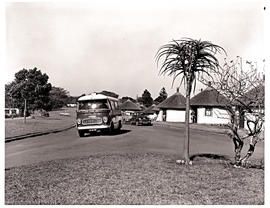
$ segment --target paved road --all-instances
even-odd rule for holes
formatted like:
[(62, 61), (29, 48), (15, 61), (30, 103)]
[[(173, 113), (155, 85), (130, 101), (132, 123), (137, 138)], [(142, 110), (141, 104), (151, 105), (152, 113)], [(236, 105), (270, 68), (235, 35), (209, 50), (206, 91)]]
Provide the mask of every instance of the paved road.
[[(125, 125), (120, 134), (114, 135), (105, 135), (99, 134), (91, 136), (87, 136), (82, 138), (78, 137), (75, 128), (63, 132), (36, 137), (11, 142), (5, 144), (5, 167), (7, 168), (41, 162), (50, 160), (86, 156), (98, 153), (146, 152), (158, 152), (175, 154), (177, 153), (181, 154), (183, 147), (184, 129), (159, 128), (151, 126), (133, 126)], [(191, 130), (191, 154), (206, 153), (210, 153), (226, 155), (233, 155), (233, 145), (231, 141), (223, 135), (214, 133), (195, 130)], [(263, 143), (260, 143), (256, 148), (254, 157), (258, 158), (262, 158), (264, 153)]]

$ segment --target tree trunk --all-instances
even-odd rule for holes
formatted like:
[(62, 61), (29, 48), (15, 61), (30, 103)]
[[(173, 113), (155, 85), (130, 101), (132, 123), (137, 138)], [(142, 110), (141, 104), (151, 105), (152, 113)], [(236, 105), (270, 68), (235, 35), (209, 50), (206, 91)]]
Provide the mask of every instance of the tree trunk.
[(239, 108), (239, 128), (244, 128), (244, 119), (245, 111), (244, 113), (243, 109)]
[(258, 137), (256, 136), (252, 136), (250, 141), (250, 145), (249, 149), (247, 153), (241, 160), (241, 165), (244, 165), (242, 166), (246, 165), (246, 163), (249, 158), (250, 157), (251, 157), (254, 152), (256, 143), (258, 142)]
[(190, 159), (189, 156), (190, 137), (189, 120), (190, 102), (190, 82), (191, 81), (187, 80), (186, 97), (186, 104), (185, 121), (185, 133), (184, 150), (184, 159), (187, 165), (188, 164), (189, 164)]
[(26, 99), (24, 99), (24, 123), (26, 123), (26, 113), (27, 109), (26, 105), (27, 103)]
[(235, 137), (234, 136), (233, 140), (235, 148), (235, 163), (236, 165), (240, 165), (241, 163), (241, 152), (244, 144), (242, 140), (240, 140)]

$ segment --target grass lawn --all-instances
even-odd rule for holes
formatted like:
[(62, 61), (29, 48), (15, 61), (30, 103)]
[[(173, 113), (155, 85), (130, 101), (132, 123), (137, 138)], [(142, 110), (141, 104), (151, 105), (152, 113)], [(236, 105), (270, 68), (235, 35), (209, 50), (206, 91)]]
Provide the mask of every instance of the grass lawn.
[[(66, 108), (60, 111), (53, 111), (49, 112), (50, 116), (48, 117), (35, 116), (35, 119), (27, 118), (26, 123), (24, 123), (24, 119), (22, 118), (10, 119), (6, 119), (5, 122), (5, 138), (10, 137), (22, 135), (39, 132), (44, 132), (44, 131), (60, 129), (71, 126), (71, 125), (75, 124), (75, 108)], [(61, 116), (60, 113), (63, 112), (69, 112), (71, 116)]]
[(166, 204), (170, 205), (175, 204), (187, 205), (192, 204), (210, 205), (227, 204), (233, 204), (237, 205), (244, 204), (264, 204), (264, 169), (247, 168), (233, 168), (227, 160), (198, 157), (194, 158), (193, 166), (177, 165), (175, 162), (177, 155), (146, 153), (148, 154), (117, 154), (103, 155), (99, 154), (86, 157), (61, 160), (57, 160), (26, 166), (12, 168), (5, 171), (5, 203), (18, 205), (35, 204), (89, 205), (90, 204), (123, 204), (127, 205), (140, 204)]

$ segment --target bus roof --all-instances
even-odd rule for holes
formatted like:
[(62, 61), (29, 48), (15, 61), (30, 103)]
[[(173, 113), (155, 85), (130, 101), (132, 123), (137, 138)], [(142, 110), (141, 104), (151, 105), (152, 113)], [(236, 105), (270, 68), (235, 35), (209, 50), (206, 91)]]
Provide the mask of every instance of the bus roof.
[(119, 99), (115, 98), (101, 94), (93, 93), (91, 93), (91, 94), (83, 96), (79, 98), (78, 97), (78, 101), (82, 101), (93, 100), (97, 100), (108, 99), (118, 101), (118, 100)]

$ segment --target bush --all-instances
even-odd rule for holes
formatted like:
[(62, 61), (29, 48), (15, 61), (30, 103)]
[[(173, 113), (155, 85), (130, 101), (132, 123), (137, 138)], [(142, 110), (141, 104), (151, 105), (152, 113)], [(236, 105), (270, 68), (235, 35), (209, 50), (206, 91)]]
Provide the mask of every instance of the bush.
[(45, 117), (49, 117), (49, 113), (46, 111), (41, 111), (41, 116)]

